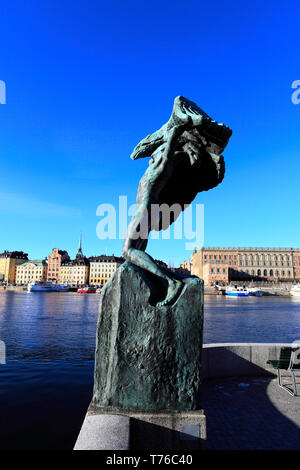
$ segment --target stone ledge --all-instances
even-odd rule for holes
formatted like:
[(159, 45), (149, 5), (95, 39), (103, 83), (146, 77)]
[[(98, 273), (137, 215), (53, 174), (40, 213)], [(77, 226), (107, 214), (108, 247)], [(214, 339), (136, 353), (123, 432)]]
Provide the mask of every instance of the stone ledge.
[(75, 445), (74, 450), (166, 450), (200, 450), (205, 448), (206, 438), (206, 419), (203, 410), (189, 411), (191, 412), (163, 411), (154, 413), (150, 412), (143, 412), (121, 411), (112, 413), (111, 410), (100, 409), (90, 406), (87, 413), (77, 440)]
[[(292, 346), (292, 343), (214, 343), (203, 345), (202, 356), (202, 378), (230, 377), (247, 376), (272, 376), (276, 375), (276, 370), (266, 361), (271, 360), (278, 359), (281, 347)], [(289, 375), (289, 371), (282, 371), (283, 375)]]

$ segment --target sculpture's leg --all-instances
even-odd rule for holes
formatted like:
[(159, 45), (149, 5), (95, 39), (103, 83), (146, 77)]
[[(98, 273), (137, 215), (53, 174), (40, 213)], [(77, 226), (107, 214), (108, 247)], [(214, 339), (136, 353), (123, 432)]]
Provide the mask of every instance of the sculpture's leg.
[(151, 220), (150, 222), (151, 213), (146, 204), (142, 203), (139, 207), (137, 212), (130, 221), (128, 228), (127, 235), (123, 248), (123, 255), (126, 260), (168, 281), (168, 290), (166, 298), (157, 305), (166, 305), (171, 303), (177, 296), (184, 284), (179, 280), (171, 278), (162, 268), (156, 264), (152, 257), (145, 252), (151, 227)]

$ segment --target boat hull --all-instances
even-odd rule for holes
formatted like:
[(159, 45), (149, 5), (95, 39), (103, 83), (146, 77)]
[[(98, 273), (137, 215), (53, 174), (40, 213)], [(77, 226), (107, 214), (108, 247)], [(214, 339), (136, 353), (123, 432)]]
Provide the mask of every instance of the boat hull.
[(96, 293), (96, 289), (90, 288), (86, 289), (82, 288), (80, 289), (79, 290), (78, 288), (77, 293), (84, 294), (92, 293)]
[(69, 291), (69, 287), (64, 285), (46, 284), (41, 284), (43, 283), (39, 284), (29, 284), (27, 288), (27, 291), (30, 292), (62, 292)]
[(53, 288), (49, 287), (50, 288), (45, 287), (35, 286), (30, 286), (32, 287), (28, 288), (28, 292), (53, 292), (54, 290)]
[(238, 297), (236, 296), (246, 297), (244, 296), (248, 297), (249, 295), (249, 293), (245, 292), (225, 292), (225, 295), (229, 296), (233, 296)]

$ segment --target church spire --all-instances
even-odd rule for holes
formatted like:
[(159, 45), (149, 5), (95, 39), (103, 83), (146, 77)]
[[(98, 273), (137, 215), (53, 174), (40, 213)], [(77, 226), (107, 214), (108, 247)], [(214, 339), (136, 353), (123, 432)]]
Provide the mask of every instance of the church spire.
[(83, 257), (82, 246), (82, 234), (80, 231), (80, 237), (78, 251), (76, 257), (76, 258)]

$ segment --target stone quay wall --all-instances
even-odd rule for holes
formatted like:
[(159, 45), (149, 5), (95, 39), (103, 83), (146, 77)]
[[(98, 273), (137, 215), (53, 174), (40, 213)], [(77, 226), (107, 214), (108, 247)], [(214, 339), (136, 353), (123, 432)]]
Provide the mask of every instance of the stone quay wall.
[[(293, 346), (289, 343), (217, 343), (213, 344), (204, 344), (202, 358), (202, 379), (221, 377), (256, 376), (268, 376), (276, 374), (276, 370), (271, 365), (266, 363), (269, 360), (274, 360), (279, 358), (280, 351), (281, 347), (288, 346)], [(288, 373), (283, 370), (283, 375)]]

